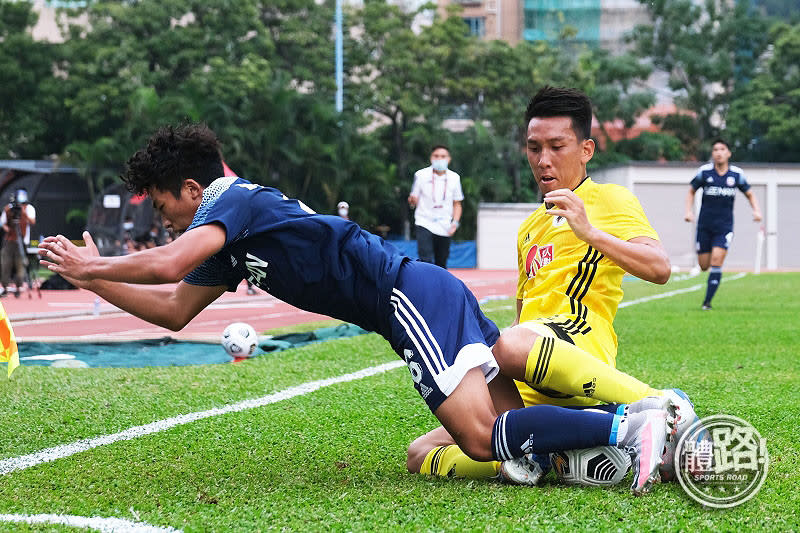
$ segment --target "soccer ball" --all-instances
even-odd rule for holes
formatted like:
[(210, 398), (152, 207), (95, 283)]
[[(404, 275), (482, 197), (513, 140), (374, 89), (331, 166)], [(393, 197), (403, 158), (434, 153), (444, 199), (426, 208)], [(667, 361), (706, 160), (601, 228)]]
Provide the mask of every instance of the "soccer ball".
[(233, 357), (248, 357), (253, 354), (258, 345), (258, 337), (253, 327), (248, 324), (240, 322), (236, 322), (228, 325), (224, 330), (222, 335), (221, 342), (223, 347), (228, 354)]
[(590, 486), (609, 486), (619, 483), (624, 478), (631, 466), (631, 460), (628, 454), (619, 448), (608, 446), (564, 451), (551, 453), (550, 458), (551, 464), (559, 479), (568, 484)]

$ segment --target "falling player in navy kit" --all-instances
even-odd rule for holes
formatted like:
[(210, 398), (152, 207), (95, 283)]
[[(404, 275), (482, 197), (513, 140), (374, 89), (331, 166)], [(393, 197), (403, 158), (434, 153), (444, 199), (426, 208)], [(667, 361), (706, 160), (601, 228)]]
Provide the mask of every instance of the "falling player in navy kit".
[[(506, 460), (527, 454), (616, 444), (631, 454), (635, 471), (633, 493), (646, 493), (657, 478), (661, 452), (672, 430), (667, 405), (626, 416), (540, 405), (524, 408), (513, 381), (500, 373), (491, 349), (500, 334), (496, 326), (483, 315), (474, 296), (462, 282), (440, 267), (410, 260), (389, 244), (342, 217), (317, 214), (299, 200), (289, 198), (277, 190), (234, 177), (224, 177), (217, 137), (203, 124), (161, 128), (128, 162), (123, 179), (133, 192), (149, 194), (166, 227), (180, 234), (172, 243), (125, 256), (100, 258), (88, 232), (83, 233), (87, 246), (79, 248), (62, 236), (47, 237), (39, 247), (43, 265), (141, 319), (178, 331), (227, 290), (233, 290), (246, 278), (268, 293), (299, 308), (345, 320), (382, 335), (408, 366), (415, 388), (444, 427), (469, 457), (478, 460)], [(142, 285), (178, 282), (170, 294)], [(579, 387), (565, 393), (585, 394)], [(619, 379), (634, 380), (619, 371)]]
[(701, 166), (692, 180), (686, 199), (685, 221), (690, 222), (694, 220), (694, 196), (698, 189), (703, 188), (702, 202), (697, 224), (696, 248), (699, 265), (703, 271), (710, 269), (705, 298), (702, 306), (702, 310), (711, 310), (711, 302), (720, 283), (723, 264), (733, 237), (733, 206), (737, 188), (743, 192), (748, 199), (752, 208), (754, 221), (759, 222), (762, 218), (758, 202), (740, 167), (729, 165), (731, 154), (728, 144), (723, 139), (717, 139), (712, 144), (712, 162)]

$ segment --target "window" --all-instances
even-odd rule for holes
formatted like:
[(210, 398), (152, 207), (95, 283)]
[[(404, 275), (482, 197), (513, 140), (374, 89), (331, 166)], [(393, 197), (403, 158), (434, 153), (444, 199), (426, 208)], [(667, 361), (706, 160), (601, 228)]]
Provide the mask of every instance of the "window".
[(481, 37), (485, 35), (485, 17), (466, 17), (462, 19), (467, 25), (469, 29), (469, 34), (474, 36)]

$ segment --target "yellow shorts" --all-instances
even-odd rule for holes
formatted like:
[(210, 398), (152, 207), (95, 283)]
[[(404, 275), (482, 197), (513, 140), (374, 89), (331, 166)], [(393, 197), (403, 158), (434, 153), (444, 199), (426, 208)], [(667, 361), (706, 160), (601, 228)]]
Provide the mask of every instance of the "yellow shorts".
[[(554, 316), (549, 318), (532, 320), (521, 323), (517, 327), (524, 327), (543, 337), (559, 338), (573, 344), (606, 363), (614, 367), (616, 366), (616, 354), (617, 350), (616, 339), (613, 334), (603, 330), (603, 328), (593, 328), (587, 333), (571, 335), (559, 327), (559, 323), (567, 321), (567, 317)], [(546, 405), (569, 406), (590, 406), (603, 403), (591, 398), (571, 396), (547, 389), (533, 389), (527, 383), (515, 381), (525, 406), (545, 404)]]

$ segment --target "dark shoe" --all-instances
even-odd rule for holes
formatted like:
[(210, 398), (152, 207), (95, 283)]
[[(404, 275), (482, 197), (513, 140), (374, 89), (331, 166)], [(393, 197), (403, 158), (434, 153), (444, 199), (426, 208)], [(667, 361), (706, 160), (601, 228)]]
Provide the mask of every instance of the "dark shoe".
[(712, 308), (710, 304), (703, 304), (701, 308), (701, 309), (705, 311), (709, 311), (713, 309)]

